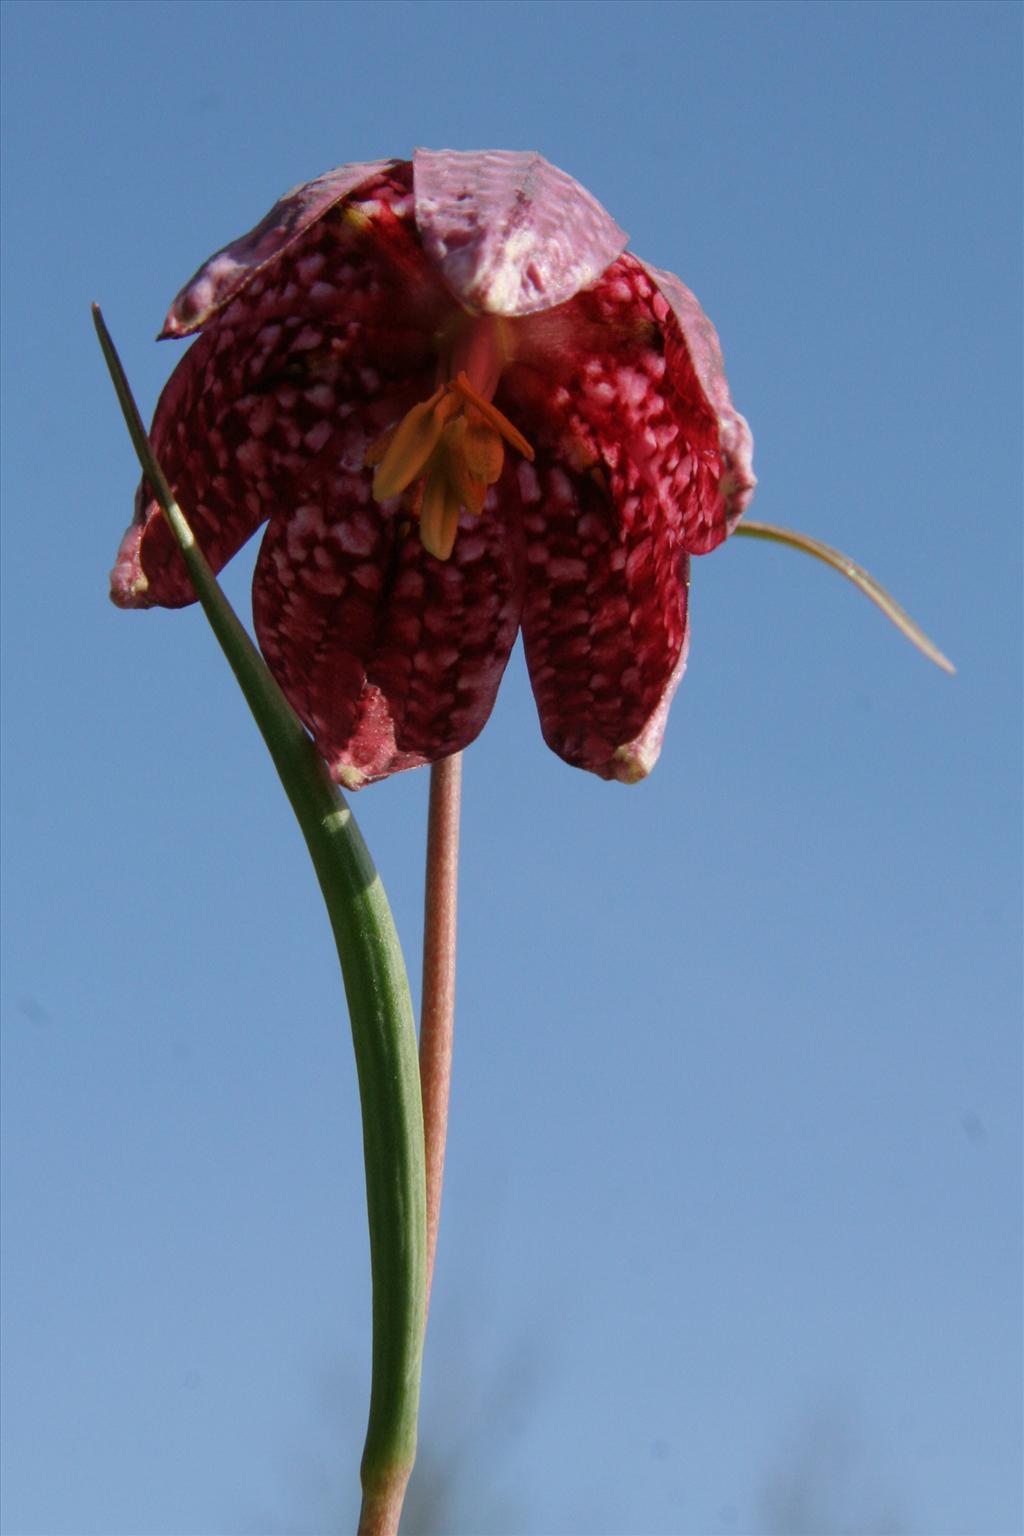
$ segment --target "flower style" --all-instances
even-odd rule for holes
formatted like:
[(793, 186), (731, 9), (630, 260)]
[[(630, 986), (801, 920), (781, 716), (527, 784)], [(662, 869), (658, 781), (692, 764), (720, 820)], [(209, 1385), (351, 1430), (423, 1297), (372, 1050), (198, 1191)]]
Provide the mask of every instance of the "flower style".
[[(165, 387), (152, 425), (152, 444), (215, 570), (267, 520), (253, 582), (254, 626), (268, 664), (338, 780), (350, 788), (464, 748), (486, 723), (519, 626), (545, 740), (567, 762), (628, 783), (647, 775), (658, 756), (670, 701), (686, 666), (689, 556), (713, 550), (734, 528), (753, 492), (750, 430), (731, 404), (715, 330), (681, 281), (625, 252), (626, 236), (585, 189), (534, 153), (417, 151), (412, 159), (345, 165), (287, 194), (254, 230), (209, 259), (173, 303), (162, 336), (200, 334)], [(112, 576), (112, 599), (122, 607), (181, 606), (194, 599), (185, 569), (149, 487), (144, 482)]]

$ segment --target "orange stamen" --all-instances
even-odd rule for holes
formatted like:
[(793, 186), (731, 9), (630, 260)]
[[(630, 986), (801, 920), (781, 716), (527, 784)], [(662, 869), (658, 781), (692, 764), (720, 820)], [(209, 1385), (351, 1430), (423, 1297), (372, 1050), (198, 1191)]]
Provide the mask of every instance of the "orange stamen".
[(446, 422), (456, 409), (458, 401), (442, 385), (426, 400), (413, 407), (400, 422), (377, 465), (373, 486), (373, 496), (379, 501), (387, 500), (399, 494), (423, 473), (437, 445)]
[(438, 560), (447, 560), (451, 555), (457, 530), (460, 508), (460, 501), (443, 467), (439, 467), (427, 474), (420, 516), (420, 535), (424, 548)]
[(374, 468), (373, 495), (377, 501), (388, 501), (413, 487), (410, 509), (419, 516), (421, 541), (429, 553), (444, 561), (450, 557), (462, 508), (477, 517), (483, 509), (488, 487), (499, 481), (504, 461), (504, 440), (532, 462), (534, 450), (512, 423), (471, 384), (466, 371), (460, 371), (456, 379), (438, 387), (429, 398), (412, 407), (397, 425), (389, 429), (366, 450), (365, 463)]
[(473, 387), (466, 373), (462, 370), (449, 387), (459, 393), (477, 409), (506, 441), (532, 463), (535, 457), (533, 448), (503, 413), (480, 395)]

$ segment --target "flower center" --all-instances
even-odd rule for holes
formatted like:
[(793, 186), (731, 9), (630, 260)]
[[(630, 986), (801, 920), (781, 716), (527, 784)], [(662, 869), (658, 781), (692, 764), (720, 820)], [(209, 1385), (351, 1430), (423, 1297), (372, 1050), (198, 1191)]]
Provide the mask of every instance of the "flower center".
[(482, 510), (488, 487), (496, 483), (502, 472), (506, 442), (532, 462), (533, 448), (491, 400), (501, 368), (491, 321), (486, 332), (478, 323), (453, 351), (452, 366), (464, 364), (426, 400), (414, 405), (400, 422), (369, 447), (365, 463), (375, 467), (373, 497), (386, 502), (413, 487), (412, 508), (418, 514), (421, 540), (428, 552), (443, 561), (450, 557), (462, 508), (477, 517)]

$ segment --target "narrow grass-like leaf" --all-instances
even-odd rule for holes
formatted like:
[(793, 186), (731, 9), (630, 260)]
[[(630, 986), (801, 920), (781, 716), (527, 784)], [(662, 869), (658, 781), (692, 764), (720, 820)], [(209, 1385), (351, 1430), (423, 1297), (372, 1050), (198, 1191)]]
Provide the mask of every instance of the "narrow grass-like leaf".
[(364, 1501), (360, 1530), (368, 1534), (396, 1530), (402, 1495), (414, 1459), (423, 1342), (427, 1255), (423, 1124), (415, 1029), (404, 960), (383, 886), (349, 807), (248, 634), (222, 592), (154, 456), (119, 359), (98, 307), (92, 306), (96, 330), (142, 470), (157, 497), (180, 548), (198, 598), (256, 720), (302, 830), (321, 887), (338, 950), (349, 1008), (361, 1099), (373, 1290), (371, 1402), (362, 1468)]
[(955, 674), (955, 667), (889, 593), (864, 569), (843, 553), (810, 536), (762, 522), (745, 519), (734, 529), (734, 534), (775, 542), (813, 556), (844, 576), (869, 598), (912, 644), (936, 665), (949, 674)]

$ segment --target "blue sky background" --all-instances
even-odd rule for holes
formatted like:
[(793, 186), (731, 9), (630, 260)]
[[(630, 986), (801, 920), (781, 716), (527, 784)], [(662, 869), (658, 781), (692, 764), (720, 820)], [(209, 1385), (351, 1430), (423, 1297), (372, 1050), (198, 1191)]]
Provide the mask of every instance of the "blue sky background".
[[(319, 894), (272, 769), (199, 614), (120, 614), (106, 602), (106, 575), (130, 510), (137, 472), (91, 332), (88, 301), (100, 299), (147, 413), (180, 350), (151, 343), (171, 297), (205, 256), (257, 220), (281, 191), (338, 163), (430, 147), (534, 147), (581, 180), (631, 233), (634, 250), (690, 283), (720, 330), (735, 399), (755, 429), (758, 517), (805, 529), (848, 549), (892, 589), (959, 664), (954, 681), (930, 667), (840, 580), (795, 555), (739, 540), (694, 567), (692, 657), (654, 777), (628, 791), (570, 770), (544, 748), (518, 653), (486, 732), (467, 754), (458, 1035), (445, 1211), (426, 1365), (421, 1462), (404, 1531), (465, 1536), (827, 1536), (833, 1532), (1008, 1536), (1020, 1531), (1020, 8), (1004, 4), (36, 4), (4, 6), (5, 421), (4, 1528), (8, 1536), (334, 1535), (353, 1528), (368, 1376), (368, 1263), (356, 1090), (344, 1003)], [(421, 771), (360, 793), (355, 808), (391, 895), (416, 984), (427, 776)], [(245, 606), (251, 552), (227, 580)]]

